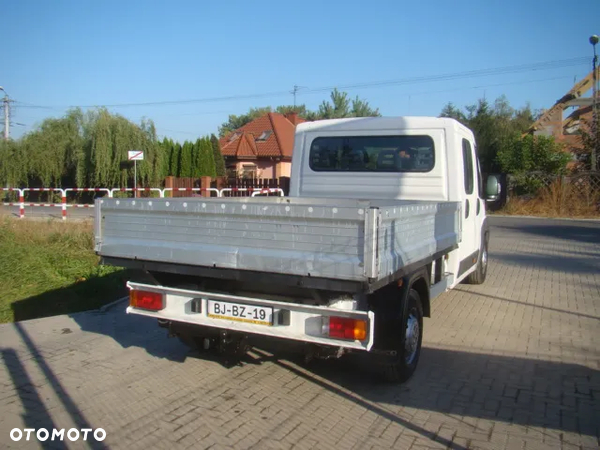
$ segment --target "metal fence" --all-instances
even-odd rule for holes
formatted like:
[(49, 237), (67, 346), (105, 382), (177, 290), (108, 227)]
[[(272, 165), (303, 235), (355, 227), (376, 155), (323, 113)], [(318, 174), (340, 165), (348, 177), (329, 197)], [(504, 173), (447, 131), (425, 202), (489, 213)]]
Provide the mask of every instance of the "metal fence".
[(508, 183), (508, 191), (514, 194), (525, 193), (534, 194), (541, 189), (549, 188), (555, 183), (559, 182), (564, 186), (569, 186), (582, 195), (591, 195), (600, 194), (600, 172), (582, 172), (566, 175), (555, 175), (537, 172), (533, 172), (517, 176), (510, 175), (507, 177)]
[[(284, 193), (283, 195), (289, 195), (290, 177), (278, 177), (280, 178), (258, 179), (230, 178), (226, 180), (226, 186), (232, 192), (231, 196), (240, 196), (249, 195), (260, 190), (267, 190), (265, 189), (280, 191)], [(244, 194), (247, 192), (251, 194)]]
[[(26, 208), (37, 207), (60, 208), (62, 219), (67, 220), (67, 208), (94, 208), (94, 203), (68, 203), (67, 194), (92, 193), (96, 196), (117, 197), (155, 196), (161, 198), (173, 196), (181, 196), (185, 197), (194, 196), (224, 197), (239, 196), (284, 196), (284, 191), (279, 188), (224, 188), (220, 189), (212, 188), (155, 188), (145, 187), (143, 188), (0, 188), (0, 198), (5, 198), (1, 205), (11, 207), (19, 207), (19, 218), (25, 218)], [(46, 202), (36, 202), (29, 200), (28, 195), (47, 193), (50, 199)], [(54, 194), (61, 200), (53, 201)]]

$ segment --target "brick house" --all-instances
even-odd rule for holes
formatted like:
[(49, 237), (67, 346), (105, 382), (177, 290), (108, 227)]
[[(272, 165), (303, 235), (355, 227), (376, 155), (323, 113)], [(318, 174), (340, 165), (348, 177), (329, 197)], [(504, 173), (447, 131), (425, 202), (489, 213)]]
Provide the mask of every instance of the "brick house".
[(592, 105), (585, 105), (587, 99), (582, 99), (581, 103), (585, 103), (573, 111), (563, 120), (564, 110), (560, 109), (552, 112), (548, 117), (544, 127), (534, 131), (533, 134), (540, 135), (553, 136), (556, 141), (565, 145), (565, 149), (574, 152), (581, 150), (582, 143), (579, 131), (584, 122), (592, 123)]
[(277, 113), (267, 113), (220, 139), (221, 151), (224, 157), (227, 169), (234, 172), (239, 176), (250, 178), (269, 178), (290, 177), (290, 172), (295, 130), (296, 125), (305, 121), (295, 113), (290, 113), (285, 115)]

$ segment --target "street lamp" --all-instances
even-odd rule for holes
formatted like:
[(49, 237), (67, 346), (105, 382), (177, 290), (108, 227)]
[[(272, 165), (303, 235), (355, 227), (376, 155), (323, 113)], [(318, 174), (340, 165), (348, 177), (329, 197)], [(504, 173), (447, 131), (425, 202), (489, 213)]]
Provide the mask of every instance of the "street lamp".
[(592, 130), (593, 140), (591, 155), (591, 171), (597, 171), (597, 152), (600, 141), (598, 133), (598, 104), (597, 67), (598, 57), (596, 51), (596, 46), (599, 41), (598, 35), (592, 35), (589, 39), (590, 44), (593, 46), (593, 103)]

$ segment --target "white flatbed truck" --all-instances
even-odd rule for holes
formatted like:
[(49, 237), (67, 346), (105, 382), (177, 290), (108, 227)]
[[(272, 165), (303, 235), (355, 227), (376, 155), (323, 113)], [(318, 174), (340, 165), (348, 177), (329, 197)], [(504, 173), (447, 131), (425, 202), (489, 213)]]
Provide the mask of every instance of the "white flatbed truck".
[(361, 352), (382, 365), (387, 378), (402, 382), (414, 374), (419, 358), (423, 333), (423, 316), (430, 316), (432, 299), (461, 282), (483, 283), (487, 273), (489, 230), (486, 220), (485, 199), (473, 133), (454, 119), (421, 117), (330, 119), (300, 124), (296, 129), (289, 197), (218, 198), (96, 199), (95, 249), (105, 264), (141, 269), (150, 275), (151, 282), (129, 282), (130, 304), (126, 312), (154, 318), (173, 335), (200, 348), (243, 348), (257, 336), (298, 342), (318, 357), (337, 357), (349, 352)]

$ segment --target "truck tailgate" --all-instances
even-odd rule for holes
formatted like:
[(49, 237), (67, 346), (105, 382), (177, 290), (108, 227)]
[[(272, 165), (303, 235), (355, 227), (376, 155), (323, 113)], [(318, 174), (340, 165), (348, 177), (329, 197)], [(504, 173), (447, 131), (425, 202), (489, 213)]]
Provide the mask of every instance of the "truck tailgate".
[(386, 201), (378, 205), (376, 201), (314, 198), (279, 198), (191, 198), (137, 199), (100, 199), (96, 201), (95, 251), (102, 256), (231, 269), (255, 271), (365, 282), (389, 274), (403, 265), (420, 260), (458, 242), (458, 205), (445, 202)]

